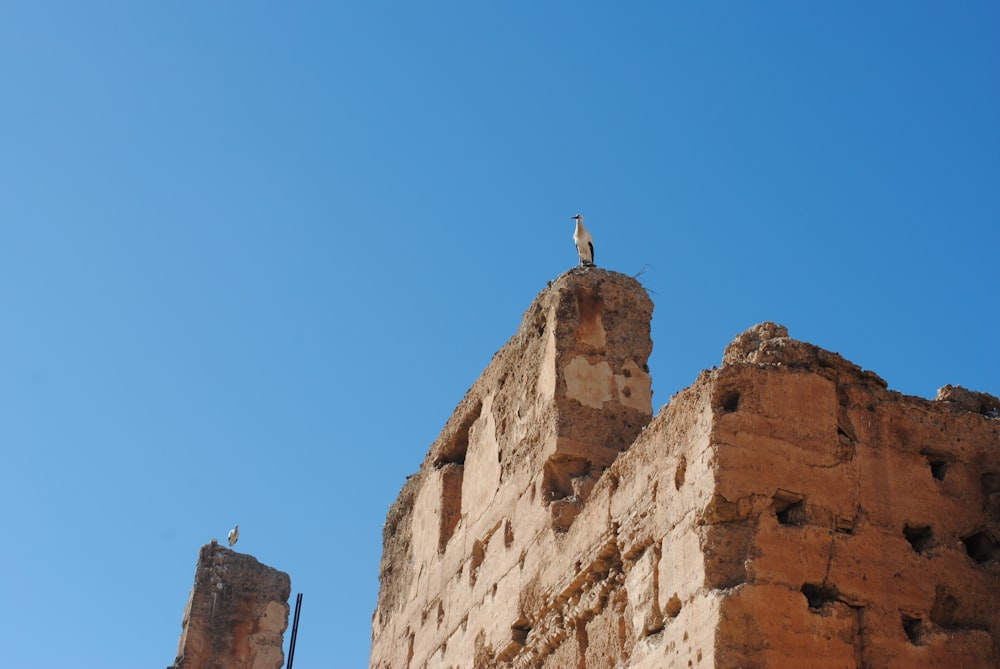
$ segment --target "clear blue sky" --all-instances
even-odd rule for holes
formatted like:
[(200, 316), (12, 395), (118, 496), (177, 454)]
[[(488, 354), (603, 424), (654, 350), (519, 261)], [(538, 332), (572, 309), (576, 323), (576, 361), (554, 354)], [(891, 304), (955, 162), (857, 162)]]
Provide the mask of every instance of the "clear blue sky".
[(0, 503), (3, 519), (1, 641), (6, 666), (24, 669), (166, 667), (173, 659), (199, 547), (240, 522), (240, 549), (292, 575), (293, 591), (305, 593), (295, 667), (366, 667), (385, 513), (464, 393), (515, 329), (535, 294), (576, 262), (570, 216), (582, 211), (595, 238), (597, 265), (640, 277), (655, 299), (652, 369), (656, 408), (715, 363), (736, 333), (768, 319), (883, 376), (894, 390), (929, 398), (947, 382), (1000, 394), (1000, 6), (995, 2), (528, 3), (136, 2), (5, 1), (0, 6)]

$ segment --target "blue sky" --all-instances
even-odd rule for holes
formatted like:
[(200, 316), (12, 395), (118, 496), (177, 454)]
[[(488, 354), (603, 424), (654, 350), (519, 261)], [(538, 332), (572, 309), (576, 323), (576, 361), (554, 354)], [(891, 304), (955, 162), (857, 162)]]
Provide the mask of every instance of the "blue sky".
[(613, 3), (33, 2), (0, 3), (0, 501), (4, 528), (0, 572), (6, 576), (0, 635), (7, 665), (21, 669), (162, 667), (172, 663), (199, 547), (240, 522), (240, 549), (288, 573), (304, 598), (295, 667), (366, 667), (385, 512), (468, 387), (512, 333), (537, 292), (576, 261), (570, 216), (581, 211), (594, 235), (597, 265), (640, 277), (655, 301), (652, 367), (656, 409), (715, 363), (736, 333), (768, 319), (879, 374), (898, 391), (930, 398), (947, 382), (1000, 395), (997, 239), (1000, 220), (1000, 7), (994, 2), (700, 3)]

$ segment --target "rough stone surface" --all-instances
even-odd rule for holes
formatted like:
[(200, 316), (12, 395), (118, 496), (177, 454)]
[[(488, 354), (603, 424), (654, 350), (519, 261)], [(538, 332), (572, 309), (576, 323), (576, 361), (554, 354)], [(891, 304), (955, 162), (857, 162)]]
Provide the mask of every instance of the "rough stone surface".
[(284, 662), (282, 646), (283, 634), (287, 626), (289, 609), (290, 580), (288, 575), (258, 562), (254, 557), (225, 548), (214, 541), (201, 549), (196, 570), (195, 580), (184, 615), (177, 657), (170, 669), (280, 669)]
[(652, 305), (637, 281), (590, 267), (566, 273), (536, 298), (517, 332), (475, 383), (389, 511), (385, 528), (379, 601), (373, 618), (372, 669), (475, 667), (593, 668), (735, 667), (996, 667), (1000, 663), (1000, 421), (990, 416), (991, 396), (958, 389), (933, 402), (888, 391), (883, 380), (828, 351), (789, 338), (784, 327), (766, 322), (740, 335), (726, 350), (722, 367), (704, 372), (652, 419), (647, 360)]

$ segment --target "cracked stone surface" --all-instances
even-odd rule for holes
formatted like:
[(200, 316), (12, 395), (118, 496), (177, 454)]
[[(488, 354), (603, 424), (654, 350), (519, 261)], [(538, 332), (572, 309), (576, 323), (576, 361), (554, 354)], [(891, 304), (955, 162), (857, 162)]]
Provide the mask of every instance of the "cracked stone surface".
[(626, 276), (588, 267), (566, 273), (535, 299), (516, 334), (474, 384), (390, 510), (385, 525), (379, 601), (373, 618), (372, 669), (475, 667), (589, 668), (738, 667), (995, 667), (1000, 661), (1000, 422), (989, 415), (995, 397), (954, 388), (934, 402), (889, 391), (884, 380), (828, 351), (790, 338), (784, 327), (767, 322), (740, 334), (726, 350), (721, 367), (708, 370), (652, 417), (647, 374), (651, 305), (641, 285)]
[(177, 657), (170, 669), (280, 669), (284, 662), (283, 634), (287, 626), (289, 610), (290, 579), (287, 574), (262, 564), (253, 557), (221, 546), (215, 540), (201, 548), (195, 576), (195, 580), (184, 615)]

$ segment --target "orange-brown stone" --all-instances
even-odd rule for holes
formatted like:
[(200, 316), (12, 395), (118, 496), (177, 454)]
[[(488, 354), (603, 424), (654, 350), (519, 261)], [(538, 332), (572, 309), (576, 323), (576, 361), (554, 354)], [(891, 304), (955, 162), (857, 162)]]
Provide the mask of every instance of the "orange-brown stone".
[(992, 416), (1000, 402), (991, 395), (947, 387), (935, 402), (887, 391), (885, 382), (835, 354), (789, 338), (786, 329), (769, 322), (749, 329), (728, 346), (721, 367), (705, 372), (652, 418), (647, 363), (652, 305), (638, 281), (596, 267), (568, 271), (535, 299), (516, 334), (474, 384), (390, 510), (385, 525), (379, 601), (373, 620), (371, 669), (471, 667), (600, 668), (727, 667), (996, 667), (1000, 663), (1000, 421)]
[(177, 657), (170, 669), (280, 669), (284, 661), (282, 646), (283, 634), (288, 622), (290, 586), (288, 575), (258, 562), (254, 557), (225, 548), (214, 541), (202, 547), (196, 569), (195, 580), (184, 615)]

